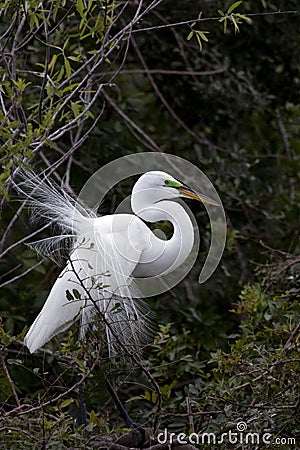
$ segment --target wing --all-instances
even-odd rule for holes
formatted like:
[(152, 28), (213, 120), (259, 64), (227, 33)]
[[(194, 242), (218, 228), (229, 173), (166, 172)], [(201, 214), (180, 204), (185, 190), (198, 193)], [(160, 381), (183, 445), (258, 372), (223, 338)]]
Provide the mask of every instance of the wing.
[(76, 319), (81, 318), (81, 338), (85, 334), (88, 324), (100, 319), (106, 325), (106, 332), (110, 353), (115, 354), (128, 345), (130, 349), (137, 348), (144, 339), (150, 329), (148, 314), (144, 304), (135, 298), (137, 294), (131, 275), (139, 261), (142, 253), (148, 244), (145, 238), (145, 224), (135, 216), (124, 214), (110, 216), (106, 216), (89, 221), (84, 233), (78, 237), (74, 248), (67, 265), (54, 284), (42, 310), (30, 328), (23, 341), (32, 353), (42, 346), (54, 336), (68, 328)]

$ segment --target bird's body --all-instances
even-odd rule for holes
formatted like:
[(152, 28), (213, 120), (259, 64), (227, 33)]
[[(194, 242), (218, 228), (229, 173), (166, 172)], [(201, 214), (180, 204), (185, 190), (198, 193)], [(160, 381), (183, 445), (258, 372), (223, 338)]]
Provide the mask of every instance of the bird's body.
[[(107, 329), (109, 343), (111, 352), (116, 353), (113, 334), (122, 332), (130, 342), (134, 338), (134, 334), (138, 332), (136, 320), (137, 316), (142, 318), (139, 309), (139, 303), (133, 299), (134, 288), (131, 277), (142, 250), (146, 246), (142, 231), (146, 225), (137, 218), (121, 213), (120, 217), (106, 216), (95, 218), (84, 218), (82, 226), (83, 231), (74, 242), (74, 249), (70, 256), (66, 266), (55, 282), (41, 312), (38, 315), (25, 337), (24, 342), (32, 353), (41, 347), (53, 337), (69, 328), (76, 319), (81, 319), (81, 337), (85, 334), (86, 327), (98, 313), (104, 316), (101, 318), (110, 323), (112, 330)], [(123, 234), (127, 232), (129, 223), (133, 223), (136, 231), (140, 227), (139, 231), (134, 234), (134, 241), (123, 240)], [(113, 314), (109, 314), (111, 310), (115, 310)], [(121, 336), (120, 341), (126, 341)]]
[[(139, 178), (132, 191), (131, 203), (133, 214), (113, 214), (99, 217), (75, 203), (68, 195), (62, 193), (48, 183), (40, 181), (38, 185), (32, 176), (26, 183), (26, 190), (32, 190), (30, 201), (36, 211), (44, 217), (56, 221), (62, 230), (61, 236), (47, 240), (46, 247), (44, 241), (33, 244), (38, 250), (41, 246), (48, 255), (67, 233), (71, 233), (72, 247), (66, 266), (55, 282), (41, 311), (25, 336), (24, 342), (31, 352), (35, 352), (54, 336), (67, 329), (77, 319), (81, 318), (81, 337), (85, 334), (86, 327), (97, 317), (105, 322), (108, 345), (111, 353), (117, 353), (121, 346), (137, 347), (147, 329), (147, 312), (138, 297), (143, 295), (137, 291), (135, 277), (156, 277), (171, 272), (184, 262), (192, 248), (194, 240), (193, 225), (188, 215), (180, 204), (169, 200), (181, 197), (191, 197), (214, 204), (214, 202), (198, 194), (168, 174), (156, 171), (146, 173)], [(155, 222), (161, 220), (172, 221), (174, 232), (170, 240), (161, 240), (148, 227), (145, 222)]]

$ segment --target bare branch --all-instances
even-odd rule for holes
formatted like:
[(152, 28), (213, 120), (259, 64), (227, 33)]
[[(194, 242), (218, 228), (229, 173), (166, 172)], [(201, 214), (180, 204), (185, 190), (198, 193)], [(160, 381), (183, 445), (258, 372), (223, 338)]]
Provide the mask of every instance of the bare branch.
[[(218, 17), (196, 18), (178, 22), (168, 24), (149, 27), (140, 28), (132, 31), (134, 32), (132, 33), (146, 32), (151, 31), (155, 31), (168, 28), (188, 25), (195, 22), (196, 23), (202, 22), (219, 21), (220, 17), (219, 15)], [(247, 14), (247, 17), (274, 16), (272, 15), (298, 14), (298, 11), (294, 10), (289, 10), (287, 11), (281, 11), (254, 13)]]
[(3, 354), (3, 348), (4, 347), (0, 346), (0, 361), (2, 365), (4, 372), (9, 383), (14, 397), (17, 405), (18, 405), (19, 408), (21, 405), (21, 403), (16, 390), (15, 385), (11, 377), (6, 363), (5, 358)]

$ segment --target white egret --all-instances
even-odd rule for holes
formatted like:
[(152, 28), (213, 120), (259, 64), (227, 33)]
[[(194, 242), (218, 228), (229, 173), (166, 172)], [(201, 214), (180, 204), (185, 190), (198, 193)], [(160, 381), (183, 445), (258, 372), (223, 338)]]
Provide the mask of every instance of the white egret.
[[(84, 336), (88, 324), (94, 320), (98, 312), (106, 325), (106, 334), (110, 353), (115, 354), (124, 347), (137, 350), (140, 342), (147, 331), (148, 316), (143, 304), (139, 299), (135, 284), (135, 277), (153, 277), (168, 273), (183, 263), (193, 247), (194, 237), (193, 227), (189, 216), (181, 205), (173, 200), (179, 197), (190, 198), (214, 205), (218, 204), (205, 196), (198, 193), (170, 175), (160, 171), (151, 171), (143, 174), (132, 188), (131, 203), (133, 214), (118, 214), (99, 216), (93, 211), (86, 209), (48, 181), (42, 180), (30, 172), (23, 172), (20, 188), (26, 196), (34, 211), (34, 219), (41, 217), (58, 225), (61, 231), (60, 235), (29, 244), (37, 251), (53, 258), (68, 239), (70, 247), (70, 252), (67, 264), (55, 282), (41, 311), (25, 336), (24, 343), (32, 353), (39, 349), (53, 337), (69, 328), (75, 320), (81, 319), (81, 336)], [(149, 229), (145, 222), (154, 222), (168, 219), (173, 225), (173, 236), (168, 240), (161, 240)]]

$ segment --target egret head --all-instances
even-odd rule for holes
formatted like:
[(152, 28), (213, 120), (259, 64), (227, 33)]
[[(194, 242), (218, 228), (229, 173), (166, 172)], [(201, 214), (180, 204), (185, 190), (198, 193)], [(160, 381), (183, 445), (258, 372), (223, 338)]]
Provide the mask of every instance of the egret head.
[(178, 180), (168, 173), (160, 171), (149, 171), (141, 176), (136, 183), (133, 189), (133, 195), (140, 193), (142, 193), (153, 203), (163, 200), (181, 197), (186, 198), (191, 198), (195, 200), (215, 206), (219, 206), (219, 204), (205, 195), (199, 193), (182, 182)]

